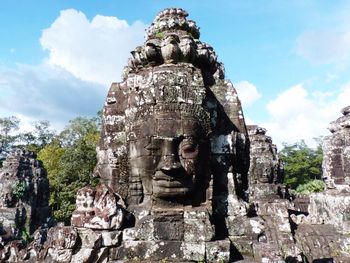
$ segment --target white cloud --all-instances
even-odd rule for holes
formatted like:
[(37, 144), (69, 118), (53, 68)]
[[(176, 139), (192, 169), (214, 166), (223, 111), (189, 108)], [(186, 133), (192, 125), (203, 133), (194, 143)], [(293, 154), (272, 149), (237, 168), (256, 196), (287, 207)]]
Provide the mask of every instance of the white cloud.
[(121, 20), (115, 17), (96, 15), (90, 22), (83, 12), (72, 9), (61, 11), (60, 15), (53, 23), (50, 27), (44, 30), (40, 42), (43, 48), (49, 52), (48, 57), (49, 64), (60, 66), (70, 72), (75, 76), (83, 80), (94, 82), (109, 86), (111, 82), (120, 80), (122, 69), (127, 63), (127, 59), (130, 55), (130, 51), (143, 42), (145, 24), (138, 21), (130, 25), (125, 20)]
[(267, 128), (275, 143), (280, 147), (283, 142), (290, 143), (294, 143), (303, 139), (311, 146), (315, 146), (314, 138), (324, 135), (330, 134), (327, 128), (330, 122), (341, 116), (340, 110), (349, 104), (350, 92), (350, 83), (348, 83), (336, 92), (332, 93), (327, 92), (323, 93), (319, 92), (310, 94), (305, 88), (303, 84), (299, 84), (286, 90), (281, 93), (273, 100), (267, 104), (267, 110), (270, 115), (269, 121), (260, 125)]
[(36, 66), (21, 65), (15, 70), (0, 71), (0, 117), (15, 115), (22, 120), (22, 124), (28, 127), (30, 122), (38, 120), (49, 120), (56, 129), (61, 129), (67, 121), (77, 116), (94, 116), (96, 112), (102, 108), (104, 99), (107, 89), (100, 85), (91, 83), (78, 79), (68, 72), (60, 68), (44, 64)]
[(249, 117), (245, 116), (244, 118), (246, 125), (252, 125), (256, 124), (256, 123), (253, 119), (248, 116)]
[(311, 62), (315, 64), (343, 63), (349, 59), (350, 51), (350, 30), (346, 30), (328, 29), (330, 30), (314, 31), (310, 31), (302, 33), (298, 38), (296, 42), (296, 50), (297, 54), (307, 59)]
[(39, 120), (49, 120), (55, 129), (62, 129), (67, 122), (77, 116), (94, 116), (102, 107), (108, 89), (111, 83), (119, 80), (123, 66), (126, 65), (129, 52), (142, 42), (144, 34), (145, 25), (139, 21), (129, 25), (126, 21), (113, 17), (97, 15), (90, 21), (86, 18), (85, 14), (76, 10), (70, 9), (62, 11), (59, 16), (50, 27), (44, 30), (40, 40), (41, 46), (49, 52), (40, 65), (17, 65), (17, 69), (10, 69), (0, 65), (0, 117), (15, 116), (21, 119), (21, 127), (25, 130), (30, 128), (31, 122)]
[(261, 98), (262, 95), (260, 94), (255, 85), (247, 81), (240, 81), (234, 85), (240, 99), (242, 103), (243, 107), (247, 107), (254, 103), (256, 101)]

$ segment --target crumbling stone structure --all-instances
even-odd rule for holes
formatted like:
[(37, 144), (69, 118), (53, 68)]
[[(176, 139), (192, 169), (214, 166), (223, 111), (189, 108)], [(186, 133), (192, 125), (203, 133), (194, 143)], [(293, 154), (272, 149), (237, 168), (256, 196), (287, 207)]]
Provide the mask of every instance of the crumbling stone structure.
[(3, 245), (12, 240), (18, 239), (25, 235), (31, 235), (35, 230), (46, 222), (50, 215), (48, 204), (49, 196), (49, 185), (45, 170), (41, 162), (37, 160), (34, 153), (23, 151), (18, 149), (8, 155), (7, 159), (3, 162), (3, 166), (0, 170), (0, 203), (1, 237)]
[[(282, 185), (284, 176), (283, 165), (277, 153), (277, 146), (272, 142), (272, 138), (266, 135), (266, 129), (255, 125), (247, 125), (250, 143), (250, 151), (249, 186), (248, 192), (249, 194), (249, 202), (251, 209), (251, 213), (255, 213), (262, 222), (264, 231), (259, 237), (260, 242), (253, 242), (251, 254), (258, 263), (264, 260), (277, 262), (279, 259), (282, 263), (286, 259), (287, 255), (295, 261), (298, 255), (298, 251), (294, 245), (291, 227), (289, 223), (289, 210), (294, 208), (294, 204), (289, 201), (290, 197), (284, 186)], [(244, 244), (249, 244), (246, 239)]]
[(305, 258), (310, 262), (317, 260), (325, 260), (319, 262), (327, 262), (326, 259), (330, 262), (350, 262), (350, 240), (349, 236), (350, 228), (350, 191), (349, 182), (350, 168), (349, 164), (350, 158), (350, 105), (342, 110), (343, 116), (331, 123), (330, 128), (332, 135), (325, 137), (323, 144), (324, 159), (323, 160), (323, 176), (325, 180), (327, 189), (321, 193), (314, 193), (309, 196), (310, 201), (307, 214), (293, 215), (292, 219), (298, 225), (295, 235), (296, 243)]
[(277, 146), (272, 143), (272, 138), (266, 135), (266, 129), (255, 125), (247, 125), (250, 143), (250, 163), (248, 181), (249, 179), (249, 201), (265, 199), (270, 197), (275, 198), (278, 193), (282, 194), (283, 172), (283, 165), (277, 153)]

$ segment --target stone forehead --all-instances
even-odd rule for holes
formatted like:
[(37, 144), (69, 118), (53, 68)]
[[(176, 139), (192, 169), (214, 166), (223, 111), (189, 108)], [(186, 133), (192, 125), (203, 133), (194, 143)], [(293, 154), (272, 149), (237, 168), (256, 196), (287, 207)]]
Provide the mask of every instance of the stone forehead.
[(209, 114), (199, 105), (190, 105), (182, 104), (168, 105), (155, 105), (159, 107), (149, 107), (141, 111), (137, 112), (138, 116), (132, 119), (126, 118), (125, 128), (128, 141), (151, 136), (172, 137), (185, 136), (194, 136), (197, 138), (204, 138), (208, 136), (211, 131)]
[[(191, 117), (196, 119), (199, 121), (207, 119), (209, 120), (210, 117), (208, 112), (200, 105), (195, 104), (179, 103), (172, 103), (166, 104), (160, 103), (155, 105), (146, 105), (143, 107), (137, 107), (136, 111), (138, 115), (136, 113), (136, 118), (143, 118), (147, 116), (154, 116), (160, 119), (167, 118), (167, 115), (173, 113), (181, 113), (181, 115), (178, 115), (180, 118)], [(176, 115), (173, 115), (173, 118), (177, 118)], [(125, 117), (128, 118), (128, 116)]]
[[(198, 124), (197, 129), (199, 128), (207, 134), (211, 131), (210, 124), (210, 116), (208, 112), (200, 105), (195, 104), (179, 103), (172, 103), (170, 104), (166, 104), (146, 105), (142, 107), (135, 109), (135, 113), (132, 117), (130, 113), (130, 115), (126, 115), (126, 126), (131, 128), (136, 125), (147, 126), (152, 126), (155, 128), (159, 129), (159, 126), (165, 125), (168, 123), (173, 125), (175, 131), (178, 127), (182, 126), (185, 130), (189, 130), (185, 127), (188, 122)], [(172, 127), (167, 127), (170, 129)]]

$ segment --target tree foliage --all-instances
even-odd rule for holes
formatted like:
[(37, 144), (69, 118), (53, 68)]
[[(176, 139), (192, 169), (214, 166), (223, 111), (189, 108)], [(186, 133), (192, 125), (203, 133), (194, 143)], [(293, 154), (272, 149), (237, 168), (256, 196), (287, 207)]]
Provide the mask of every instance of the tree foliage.
[(317, 179), (321, 179), (322, 173), (322, 162), (323, 156), (322, 149), (320, 143), (316, 149), (309, 148), (304, 141), (302, 141), (290, 145), (284, 144), (284, 148), (280, 151), (280, 155), (284, 164), (285, 179), (284, 183), (294, 189), (301, 185), (306, 184), (313, 180)]
[(19, 128), (19, 126), (20, 120), (14, 116), (10, 116), (12, 117), (8, 117), (0, 118), (0, 159), (4, 158), (11, 150), (13, 146), (17, 141), (19, 136), (15, 133)]
[[(49, 121), (38, 121), (33, 123), (31, 131), (19, 132), (20, 120), (12, 115), (12, 117), (0, 118), (0, 168), (1, 162), (14, 147), (36, 152), (39, 158), (42, 162), (47, 172), (50, 184), (50, 198), (49, 202), (54, 216), (57, 220), (69, 223), (71, 214), (75, 207), (75, 197), (77, 190), (87, 185), (96, 185), (97, 179), (92, 178), (92, 173), (97, 161), (96, 158), (96, 146), (99, 139), (102, 112), (99, 112), (96, 118), (92, 118), (78, 117), (70, 121), (63, 131), (57, 134), (51, 129)], [(20, 185), (16, 185), (16, 195), (21, 196), (23, 190)]]
[(49, 121), (43, 120), (45, 121), (38, 121), (33, 123), (33, 130), (30, 132), (24, 132), (19, 134), (19, 138), (20, 138), (22, 145), (23, 143), (22, 148), (25, 148), (26, 150), (38, 153), (39, 151), (52, 141), (55, 135), (55, 131), (51, 130)]
[(6, 155), (14, 149), (12, 148), (21, 148), (30, 151), (38, 153), (44, 146), (51, 142), (55, 135), (54, 131), (50, 129), (50, 125), (49, 121), (40, 121), (34, 122), (31, 131), (19, 132), (20, 124), (20, 120), (14, 116), (8, 117), (0, 118), (0, 160), (6, 158)]
[(99, 124), (97, 118), (89, 118), (78, 117), (70, 122), (68, 126), (38, 153), (38, 157), (43, 163), (47, 170), (50, 183), (50, 205), (57, 220), (69, 223), (70, 218), (72, 213), (75, 208), (75, 197), (77, 190), (87, 185), (93, 185), (97, 183), (96, 179), (92, 178), (92, 172), (96, 164), (96, 147), (99, 137)]

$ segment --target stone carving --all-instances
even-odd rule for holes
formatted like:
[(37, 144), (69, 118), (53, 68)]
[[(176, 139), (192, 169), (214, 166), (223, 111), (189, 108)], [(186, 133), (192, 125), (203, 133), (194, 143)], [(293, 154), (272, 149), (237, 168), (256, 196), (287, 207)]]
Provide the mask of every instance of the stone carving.
[(78, 236), (76, 231), (71, 227), (55, 227), (49, 229), (47, 235), (48, 238), (44, 244), (44, 249), (42, 253), (41, 257), (46, 258), (46, 260), (50, 259), (54, 262), (68, 262), (72, 259), (73, 250), (77, 243)]
[(94, 229), (118, 229), (122, 226), (125, 214), (124, 210), (125, 206), (121, 198), (115, 193), (108, 186), (99, 184), (95, 189), (91, 187), (85, 187), (79, 190), (77, 194), (76, 203), (76, 209), (72, 216), (71, 222), (72, 226), (89, 228)]
[(201, 69), (209, 70), (213, 74), (219, 66), (217, 60), (217, 56), (212, 47), (199, 41), (199, 30), (194, 21), (188, 20), (185, 18), (188, 16), (187, 12), (179, 8), (175, 8), (171, 9), (167, 9), (165, 13), (160, 13), (155, 19), (147, 31), (147, 39), (144, 46), (135, 48), (135, 50), (131, 52), (132, 56), (129, 60), (127, 68), (125, 70), (124, 76), (129, 72), (141, 70), (148, 67), (159, 65), (164, 63), (171, 64), (182, 62), (190, 63)]
[(266, 133), (266, 129), (259, 127), (255, 125), (247, 125), (248, 132), (251, 144), (250, 153), (250, 160), (249, 179), (251, 184), (262, 183), (283, 183), (283, 172), (279, 158), (277, 154), (277, 149), (276, 145), (272, 144), (272, 140), (271, 137), (265, 135)]
[(249, 196), (251, 200), (259, 200), (269, 198), (276, 198), (277, 194), (283, 195), (282, 190), (284, 188), (281, 184), (283, 183), (283, 165), (279, 158), (276, 145), (273, 144), (270, 136), (266, 136), (266, 129), (255, 125), (249, 125), (247, 126), (250, 142), (250, 156), (249, 179)]
[[(230, 254), (230, 243), (227, 229), (230, 222), (225, 220), (228, 210), (234, 207), (233, 202), (240, 203), (248, 186), (247, 174), (249, 165), (249, 143), (240, 101), (232, 84), (224, 79), (224, 65), (218, 62), (213, 48), (199, 40), (199, 30), (193, 21), (187, 20), (188, 13), (181, 9), (171, 8), (160, 13), (147, 31), (146, 43), (132, 51), (128, 64), (123, 73), (123, 83), (113, 83), (108, 93), (104, 109), (103, 129), (97, 153), (98, 163), (94, 174), (101, 178), (101, 183), (107, 184), (125, 200), (127, 209), (135, 216), (134, 226), (123, 230), (123, 239), (119, 247), (110, 250), (110, 259), (132, 258), (136, 256), (145, 260), (162, 260), (168, 256), (178, 260), (203, 260), (208, 252), (220, 255), (224, 261), (228, 261)], [(92, 209), (78, 209), (74, 214), (72, 222), (81, 215), (89, 222)], [(79, 193), (83, 201), (88, 200), (83, 193)], [(243, 209), (246, 217), (246, 207), (242, 204)], [(227, 184), (229, 176), (231, 185)], [(85, 223), (84, 227), (91, 227)]]
[[(143, 205), (161, 205), (171, 206), (203, 203), (208, 200), (207, 195), (211, 175), (209, 167), (222, 164), (222, 157), (227, 159), (226, 168), (233, 166), (235, 178), (238, 172), (241, 178), (236, 178), (237, 182), (247, 188), (246, 174), (249, 163), (248, 156), (249, 146), (240, 103), (233, 85), (223, 79), (223, 65), (217, 62), (215, 53), (211, 47), (201, 42), (194, 23), (186, 19), (188, 14), (183, 9), (168, 9), (159, 15), (149, 29), (145, 45), (137, 48), (133, 51), (128, 68), (124, 73), (124, 81), (112, 85), (105, 101), (103, 130), (98, 151), (99, 161), (94, 174), (100, 177), (102, 182), (106, 183), (126, 201), (127, 206)], [(227, 186), (220, 188), (219, 184), (214, 194), (227, 196)], [(213, 171), (222, 174), (213, 176), (215, 182), (228, 175), (221, 171)], [(239, 159), (244, 159), (235, 166), (232, 161)], [(215, 74), (218, 69), (221, 73)]]

